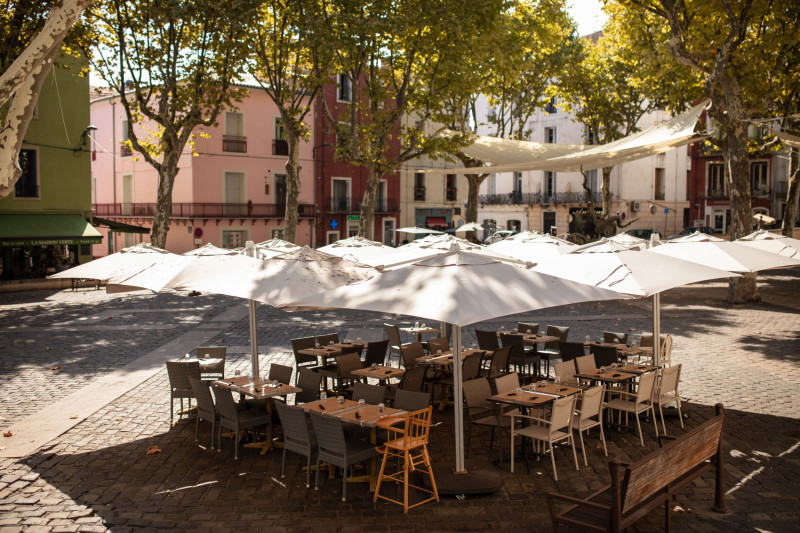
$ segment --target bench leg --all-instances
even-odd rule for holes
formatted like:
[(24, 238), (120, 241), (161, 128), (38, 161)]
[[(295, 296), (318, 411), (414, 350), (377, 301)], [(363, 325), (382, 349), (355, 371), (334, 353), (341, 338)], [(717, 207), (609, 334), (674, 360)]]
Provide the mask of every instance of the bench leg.
[(664, 529), (665, 533), (669, 533), (670, 529), (670, 508), (669, 498), (667, 498), (664, 503)]

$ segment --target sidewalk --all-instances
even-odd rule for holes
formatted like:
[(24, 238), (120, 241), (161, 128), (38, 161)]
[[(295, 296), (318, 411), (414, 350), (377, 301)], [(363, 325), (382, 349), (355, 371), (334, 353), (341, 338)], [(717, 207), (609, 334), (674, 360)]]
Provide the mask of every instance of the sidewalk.
[[(320, 491), (307, 490), (299, 456), (289, 454), (286, 479), (280, 479), (280, 450), (261, 456), (253, 450), (240, 450), (240, 460), (234, 463), (229, 439), (218, 454), (194, 445), (195, 421), (185, 419), (170, 429), (166, 371), (155, 367), (148, 376), (125, 372), (117, 396), (33, 454), (18, 460), (0, 458), (0, 531), (128, 530), (165, 528), (192, 531), (385, 531), (546, 530), (550, 528), (544, 494), (553, 490), (582, 495), (608, 481), (607, 462), (595, 433), (587, 441), (588, 466), (576, 471), (567, 450), (556, 450), (559, 481), (553, 482), (550, 462), (533, 463), (529, 474), (522, 463), (512, 475), (506, 463), (500, 471), (504, 486), (498, 493), (459, 500), (449, 496), (403, 515), (400, 507), (382, 503), (375, 504), (363, 485), (350, 486), (346, 504), (341, 502), (341, 479), (322, 479)], [(713, 476), (707, 476), (679, 495), (673, 506), (672, 531), (795, 531), (800, 527), (795, 496), (800, 485), (800, 407), (796, 401), (800, 377), (800, 272), (784, 271), (761, 278), (763, 304), (736, 308), (722, 302), (724, 283), (671, 291), (663, 297), (662, 327), (675, 337), (674, 361), (681, 364), (687, 429), (712, 416), (715, 401), (726, 406), (726, 480), (729, 514), (712, 513)], [(118, 299), (99, 298), (87, 319), (86, 306), (66, 301), (49, 303), (0, 301), (3, 316), (0, 385), (4, 419), (20, 420), (41, 411), (70, 416), (51, 404), (96, 383), (168, 345), (181, 336), (208, 335), (207, 342), (248, 347), (247, 315), (239, 315), (240, 301), (216, 297), (189, 298), (139, 295)], [(259, 306), (259, 342), (263, 347), (262, 370), (271, 362), (291, 363), (290, 337), (332, 331), (380, 331), (383, 322), (396, 317), (356, 312), (285, 313)], [(521, 315), (527, 321), (569, 325), (571, 339), (605, 330), (649, 330), (651, 319), (649, 301), (570, 306)], [(631, 433), (608, 432), (609, 456), (632, 461), (656, 447), (652, 425), (644, 425), (646, 447)], [(452, 440), (453, 408), (435, 414), (431, 452), (437, 464), (455, 464)], [(47, 383), (54, 377), (63, 383), (49, 394), (34, 394), (36, 407), (31, 409), (19, 383)], [(469, 461), (488, 462), (488, 433), (473, 433)], [(228, 372), (249, 367), (249, 354), (237, 353), (228, 358)], [(633, 531), (651, 531), (661, 527), (662, 513), (654, 512)], [(53, 375), (48, 366), (78, 351), (66, 372)], [(512, 326), (520, 316), (482, 324), (487, 327)], [(667, 420), (668, 432), (680, 435), (683, 431), (675, 418)], [(200, 426), (201, 443), (207, 442), (210, 425)], [(67, 347), (54, 358), (55, 340)], [(80, 369), (92, 374), (91, 379), (79, 379)], [(116, 363), (110, 352), (126, 355)], [(145, 454), (155, 444), (162, 452)], [(123, 328), (106, 330), (109, 321)], [(468, 343), (474, 328), (465, 328)], [(21, 343), (9, 343), (10, 333)], [(96, 358), (110, 364), (103, 369)]]

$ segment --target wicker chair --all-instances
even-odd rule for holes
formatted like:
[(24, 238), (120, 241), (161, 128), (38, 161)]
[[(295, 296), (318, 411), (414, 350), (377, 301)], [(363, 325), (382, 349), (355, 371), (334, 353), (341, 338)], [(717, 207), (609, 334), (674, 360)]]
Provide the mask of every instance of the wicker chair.
[(365, 356), (364, 367), (369, 367), (374, 364), (379, 365), (384, 365), (386, 361), (386, 355), (389, 343), (389, 339), (383, 339), (385, 340), (368, 342)]
[(353, 383), (352, 394), (352, 400), (357, 401), (363, 399), (367, 404), (376, 405), (384, 402), (386, 391), (385, 387), (377, 385), (371, 385), (359, 382)]
[(497, 335), (495, 331), (474, 329), (479, 348), (485, 351), (492, 352), (500, 348)]
[(402, 357), (402, 347), (406, 345), (402, 343), (398, 326), (390, 324), (384, 324), (384, 325), (389, 343), (389, 358), (391, 363), (392, 354), (397, 354), (399, 361)]
[(500, 437), (504, 428), (508, 428), (509, 422), (501, 417), (497, 408), (487, 400), (492, 394), (489, 382), (486, 378), (481, 377), (463, 383), (462, 387), (466, 408), (466, 420), (468, 420), (466, 446), (466, 454), (469, 455), (472, 425), (491, 428), (490, 450), (494, 445), (495, 429), (498, 433), (498, 446), (500, 450), (500, 461), (502, 466), (503, 455)]
[(394, 408), (410, 412), (421, 410), (430, 405), (431, 397), (430, 393), (409, 391), (400, 389), (396, 391), (394, 403)]
[(622, 344), (627, 344), (628, 338), (628, 334), (621, 332), (603, 331), (603, 342), (607, 343)]
[(590, 353), (594, 355), (597, 367), (607, 367), (619, 362), (619, 356), (616, 348), (612, 346), (604, 346), (591, 344), (590, 347)]
[(282, 459), (281, 478), (285, 478), (286, 455), (288, 450), (307, 457), (307, 473), (306, 488), (310, 488), (311, 458), (313, 453), (317, 446), (317, 441), (315, 433), (309, 428), (304, 410), (300, 407), (296, 407), (288, 406), (284, 403), (276, 400), (273, 404), (277, 410), (283, 430), (284, 442), (284, 446)]
[(219, 419), (219, 414), (216, 409), (210, 389), (210, 382), (201, 380), (189, 375), (188, 379), (197, 402), (197, 413), (196, 424), (195, 443), (199, 442), (199, 424), (201, 420), (212, 422), (210, 449), (214, 449), (216, 425)]
[(539, 350), (538, 352), (545, 365), (544, 374), (549, 376), (549, 367), (551, 359), (556, 359), (560, 357), (559, 348), (559, 341), (567, 341), (569, 327), (564, 327), (548, 325), (546, 329), (546, 336), (557, 336), (559, 340), (545, 343), (544, 349)]
[(494, 379), (500, 376), (508, 373), (508, 362), (511, 349), (511, 346), (506, 346), (496, 350), (492, 355), (490, 365), (488, 369), (481, 369), (481, 375), (490, 379)]
[(503, 346), (510, 346), (511, 350), (509, 354), (508, 363), (510, 367), (514, 367), (519, 373), (528, 376), (534, 380), (538, 377), (538, 363), (540, 358), (536, 352), (536, 346), (529, 350), (525, 348), (523, 337), (517, 334), (501, 334), (500, 338)]
[(539, 323), (531, 323), (519, 322), (517, 326), (517, 332), (525, 334), (538, 334), (539, 327)]
[(319, 489), (320, 462), (326, 462), (339, 467), (343, 469), (342, 482), (343, 482), (342, 501), (346, 501), (347, 473), (352, 465), (372, 459), (378, 455), (373, 444), (356, 439), (346, 439), (341, 419), (317, 413), (312, 411), (310, 415), (317, 438), (318, 448), (315, 482), (315, 490)]
[(558, 341), (560, 357), (562, 361), (571, 361), (586, 354), (585, 348), (583, 342)]
[(450, 346), (449, 342), (446, 337), (441, 337), (437, 338), (432, 338), (427, 341), (428, 349), (429, 354), (435, 354), (439, 352), (446, 352), (450, 350)]
[(285, 384), (291, 384), (291, 379), (293, 371), (293, 368), (289, 366), (272, 363), (269, 370), (268, 378), (272, 380), (276, 380), (280, 383)]
[[(238, 436), (240, 431), (264, 425), (271, 428), (272, 421), (270, 413), (260, 408), (250, 408), (242, 410), (237, 409), (236, 403), (234, 402), (232, 394), (229, 389), (215, 385), (213, 389), (216, 399), (216, 403), (220, 416), (217, 439), (220, 442), (222, 427), (233, 430), (235, 436), (234, 440), (235, 451), (234, 458), (238, 461)], [(221, 451), (221, 442), (217, 449)]]
[[(481, 362), (485, 352), (480, 351), (476, 351), (467, 356), (462, 363), (462, 382), (477, 378), (480, 374), (481, 366)], [(448, 400), (448, 391), (453, 391), (454, 379), (452, 374), (436, 381), (435, 385), (441, 387), (440, 396), (440, 400), (439, 411), (445, 410)]]
[(304, 369), (301, 368), (298, 375), (297, 382), (297, 386), (303, 390), (295, 394), (295, 403), (298, 404), (305, 403), (317, 400), (320, 398), (320, 393), (322, 377), (319, 373)]
[(174, 399), (180, 399), (180, 407), (179, 416), (184, 415), (183, 398), (188, 399), (188, 407), (191, 408), (191, 399), (195, 397), (188, 378), (193, 377), (199, 380), (201, 379), (200, 363), (196, 361), (167, 361), (166, 364), (170, 386), (170, 423), (172, 424), (174, 417)]
[(418, 366), (417, 359), (421, 358), (425, 356), (424, 349), (421, 343), (417, 342), (414, 342), (403, 345), (401, 349), (401, 354), (404, 368), (409, 369)]
[(313, 348), (317, 345), (314, 337), (292, 338), (291, 343), (295, 361), (295, 370), (299, 372), (300, 367), (315, 371), (319, 369), (317, 357), (298, 354), (298, 351)]
[[(201, 360), (200, 365), (201, 373), (204, 378), (219, 379), (224, 379), (224, 374), (227, 350), (225, 346), (201, 346), (196, 349), (196, 357)], [(204, 363), (202, 359), (221, 359), (221, 362), (214, 364), (208, 363)]]
[(332, 343), (336, 344), (340, 342), (340, 339), (338, 333), (334, 333), (330, 334), (318, 335), (315, 340), (322, 346), (327, 346)]

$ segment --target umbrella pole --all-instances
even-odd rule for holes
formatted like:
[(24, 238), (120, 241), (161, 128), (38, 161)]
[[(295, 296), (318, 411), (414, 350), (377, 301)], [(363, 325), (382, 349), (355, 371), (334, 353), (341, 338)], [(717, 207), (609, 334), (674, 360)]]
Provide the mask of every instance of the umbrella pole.
[(453, 351), (454, 355), (453, 376), (454, 413), (455, 419), (455, 450), (456, 462), (455, 473), (465, 473), (464, 449), (463, 434), (463, 417), (462, 384), (462, 364), (460, 355), (462, 347), (461, 325), (454, 325), (453, 330)]
[(658, 367), (660, 363), (660, 293), (653, 294), (653, 364)]
[[(260, 375), (257, 334), (257, 325), (256, 304), (255, 300), (250, 299), (249, 302), (249, 317), (250, 339), (252, 375), (255, 377)], [(247, 256), (255, 258), (256, 256), (256, 249), (253, 241), (246, 241), (245, 251)]]

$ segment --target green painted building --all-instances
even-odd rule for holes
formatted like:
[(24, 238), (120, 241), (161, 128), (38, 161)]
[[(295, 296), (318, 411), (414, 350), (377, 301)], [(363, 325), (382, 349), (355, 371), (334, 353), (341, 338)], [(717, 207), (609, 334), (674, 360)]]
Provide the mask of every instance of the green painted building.
[(102, 236), (91, 224), (91, 181), (92, 131), (90, 127), (89, 77), (80, 75), (80, 62), (76, 59), (59, 57), (44, 84), (20, 154), (20, 164), (24, 174), (17, 182), (12, 193), (0, 200), (0, 280), (15, 280), (39, 278), (91, 259), (91, 245), (101, 242)]

